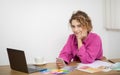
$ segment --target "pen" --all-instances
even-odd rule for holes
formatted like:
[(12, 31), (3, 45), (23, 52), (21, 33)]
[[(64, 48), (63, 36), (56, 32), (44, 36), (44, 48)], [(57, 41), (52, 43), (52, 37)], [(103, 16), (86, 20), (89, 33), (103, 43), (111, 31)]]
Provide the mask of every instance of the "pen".
[(111, 60), (107, 60), (111, 63), (115, 63), (115, 62)]
[(44, 69), (38, 70), (41, 72), (48, 70), (46, 68)]

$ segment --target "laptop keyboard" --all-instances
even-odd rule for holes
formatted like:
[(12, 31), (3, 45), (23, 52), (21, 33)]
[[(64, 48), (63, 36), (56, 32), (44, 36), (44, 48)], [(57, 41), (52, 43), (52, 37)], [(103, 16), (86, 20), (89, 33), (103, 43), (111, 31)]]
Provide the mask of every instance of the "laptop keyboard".
[(45, 70), (45, 68), (41, 68), (36, 66), (29, 66), (28, 69), (29, 72), (37, 72), (43, 70)]

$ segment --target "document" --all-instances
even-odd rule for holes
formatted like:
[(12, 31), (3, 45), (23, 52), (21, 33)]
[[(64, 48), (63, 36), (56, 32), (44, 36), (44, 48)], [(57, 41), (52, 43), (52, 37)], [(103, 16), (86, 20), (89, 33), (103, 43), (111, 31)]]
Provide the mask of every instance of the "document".
[(77, 67), (77, 69), (83, 71), (91, 73), (99, 72), (100, 71), (110, 71), (111, 69), (110, 68), (112, 65), (112, 63), (102, 61), (98, 60), (95, 61), (95, 62), (88, 64), (79, 63)]

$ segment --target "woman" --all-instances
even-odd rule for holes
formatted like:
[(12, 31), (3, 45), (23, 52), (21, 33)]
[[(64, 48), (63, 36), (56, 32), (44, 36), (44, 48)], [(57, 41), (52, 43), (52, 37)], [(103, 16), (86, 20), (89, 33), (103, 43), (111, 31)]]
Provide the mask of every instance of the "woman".
[[(91, 63), (95, 61), (95, 60), (99, 60), (102, 59), (103, 55), (102, 42), (100, 36), (95, 33), (91, 32), (92, 28), (92, 23), (90, 18), (85, 12), (81, 11), (77, 11), (76, 13), (73, 13), (69, 21), (71, 28), (73, 32), (74, 33), (70, 35), (67, 41), (67, 42), (61, 51), (59, 55), (59, 58), (63, 59), (66, 64), (68, 64), (72, 61), (78, 61), (82, 63)], [(56, 63), (59, 68), (65, 67), (64, 66), (64, 64), (60, 62), (59, 63), (56, 59)]]

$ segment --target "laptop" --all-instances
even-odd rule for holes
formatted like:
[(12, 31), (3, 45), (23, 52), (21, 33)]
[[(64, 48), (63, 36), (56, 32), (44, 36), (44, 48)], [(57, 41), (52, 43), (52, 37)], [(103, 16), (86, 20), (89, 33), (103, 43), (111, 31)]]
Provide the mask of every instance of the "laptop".
[(10, 64), (11, 69), (18, 71), (27, 73), (31, 73), (41, 71), (45, 69), (46, 68), (42, 68), (34, 65), (29, 65), (27, 64), (24, 51), (16, 49), (8, 48), (7, 47), (7, 51)]

